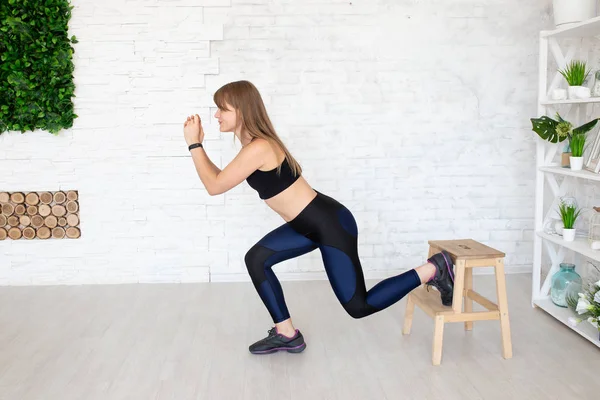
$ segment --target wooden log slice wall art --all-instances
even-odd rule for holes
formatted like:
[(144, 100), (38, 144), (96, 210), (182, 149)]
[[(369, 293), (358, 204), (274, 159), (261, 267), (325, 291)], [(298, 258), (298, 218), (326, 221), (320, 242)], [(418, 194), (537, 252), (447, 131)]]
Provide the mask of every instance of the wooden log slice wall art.
[(0, 192), (0, 240), (10, 239), (14, 240), (53, 239), (75, 239), (81, 237), (79, 211), (79, 195), (77, 190), (64, 191), (27, 192)]

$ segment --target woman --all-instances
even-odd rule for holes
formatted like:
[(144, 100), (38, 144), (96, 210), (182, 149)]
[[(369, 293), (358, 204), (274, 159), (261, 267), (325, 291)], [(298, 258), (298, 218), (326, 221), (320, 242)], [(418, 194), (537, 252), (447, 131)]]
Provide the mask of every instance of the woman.
[(222, 194), (246, 180), (271, 209), (280, 215), (285, 223), (266, 235), (246, 253), (245, 262), (254, 286), (276, 325), (269, 330), (267, 337), (249, 346), (250, 353), (263, 354), (283, 350), (293, 353), (302, 352), (306, 346), (301, 332), (293, 326), (284, 298), (282, 288), (271, 267), (280, 262), (319, 249), (321, 253), (325, 269), (335, 294), (348, 314), (354, 318), (361, 318), (382, 310), (397, 302), (412, 290), (424, 283), (439, 288), (443, 305), (451, 305), (453, 292), (453, 267), (449, 253), (439, 253), (432, 256), (425, 264), (394, 277), (386, 279), (367, 291), (357, 249), (357, 225), (350, 211), (336, 200), (313, 189), (301, 175), (301, 168), (277, 135), (268, 116), (260, 94), (254, 85), (247, 81), (239, 81), (224, 85), (213, 96), (218, 109), (214, 117), (218, 119), (221, 132), (233, 132), (242, 144), (242, 148), (235, 158), (222, 170), (212, 163), (202, 145), (204, 135), (199, 115), (190, 116), (184, 124), (184, 136), (200, 179), (210, 195)]

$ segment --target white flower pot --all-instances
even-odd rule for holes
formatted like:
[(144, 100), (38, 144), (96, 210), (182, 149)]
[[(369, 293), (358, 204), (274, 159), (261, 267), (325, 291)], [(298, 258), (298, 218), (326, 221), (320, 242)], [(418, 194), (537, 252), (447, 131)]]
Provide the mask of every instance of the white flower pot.
[(551, 92), (551, 99), (554, 100), (566, 100), (568, 95), (567, 90), (559, 88), (555, 89)]
[(570, 242), (574, 241), (575, 237), (576, 229), (563, 229), (562, 234), (564, 240), (568, 242)]
[(569, 157), (570, 161), (570, 169), (573, 170), (582, 170), (583, 164), (583, 157), (575, 157), (571, 156)]
[(553, 6), (554, 20), (556, 27), (562, 27), (574, 24), (596, 17), (596, 0), (553, 0)]
[(569, 99), (583, 99), (590, 98), (591, 96), (591, 92), (590, 88), (583, 86), (569, 86), (568, 89), (568, 95)]

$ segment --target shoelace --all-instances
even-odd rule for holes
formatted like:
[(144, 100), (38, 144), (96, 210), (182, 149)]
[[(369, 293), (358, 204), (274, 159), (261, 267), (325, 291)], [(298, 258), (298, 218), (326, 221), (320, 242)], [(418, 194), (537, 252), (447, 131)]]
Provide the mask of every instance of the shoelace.
[(434, 281), (430, 281), (425, 283), (426, 291), (429, 292), (429, 288), (432, 286), (437, 288), (437, 286)]
[(260, 340), (261, 343), (267, 343), (269, 339), (276, 336), (277, 334), (276, 327), (273, 327), (266, 332), (268, 332), (268, 336), (267, 337)]

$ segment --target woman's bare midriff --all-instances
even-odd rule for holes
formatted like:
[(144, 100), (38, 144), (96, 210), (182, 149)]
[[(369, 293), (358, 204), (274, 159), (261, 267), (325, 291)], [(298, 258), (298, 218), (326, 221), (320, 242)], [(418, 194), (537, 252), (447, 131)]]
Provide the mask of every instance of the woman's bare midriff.
[(317, 193), (301, 175), (293, 184), (282, 192), (269, 199), (265, 200), (265, 202), (272, 210), (276, 212), (287, 222), (291, 221), (293, 219), (317, 196)]

